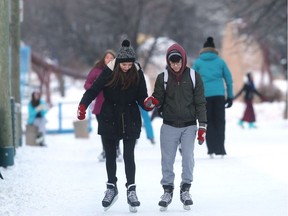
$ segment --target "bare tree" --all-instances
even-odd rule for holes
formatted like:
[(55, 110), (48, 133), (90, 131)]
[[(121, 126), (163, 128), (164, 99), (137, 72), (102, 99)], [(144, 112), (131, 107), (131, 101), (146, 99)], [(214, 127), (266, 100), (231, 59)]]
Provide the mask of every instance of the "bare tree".
[(231, 16), (242, 19), (244, 24), (240, 29), (240, 33), (244, 34), (249, 36), (245, 38), (252, 39), (258, 43), (263, 52), (263, 57), (265, 60), (265, 65), (263, 65), (263, 70), (267, 71), (272, 78), (271, 64), (275, 64), (278, 65), (278, 69), (285, 73), (287, 73), (280, 66), (280, 59), (287, 59), (287, 0), (260, 0), (256, 1), (244, 0), (240, 2), (235, 0), (226, 0), (225, 3), (229, 8), (231, 13)]
[[(201, 37), (202, 42), (204, 29), (200, 26), (204, 24), (205, 18), (196, 13), (197, 9), (195, 5), (183, 0), (176, 1), (168, 0), (82, 0), (81, 2), (74, 0), (67, 1), (55, 0), (46, 1), (26, 0), (24, 5), (25, 17), (22, 27), (23, 38), (36, 52), (48, 55), (49, 57), (58, 59), (61, 64), (74, 66), (74, 62), (81, 62), (91, 64), (108, 48), (117, 50), (123, 38), (129, 38), (136, 51), (138, 47), (137, 39), (140, 33), (155, 37), (162, 36), (167, 36), (182, 44), (188, 51), (190, 55), (198, 53), (199, 45), (196, 41)], [(206, 23), (211, 22), (206, 19)]]

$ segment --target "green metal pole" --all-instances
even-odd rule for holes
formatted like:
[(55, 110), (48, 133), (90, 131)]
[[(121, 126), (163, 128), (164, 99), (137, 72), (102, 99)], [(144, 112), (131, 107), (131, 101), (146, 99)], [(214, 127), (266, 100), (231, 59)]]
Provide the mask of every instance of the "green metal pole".
[(10, 56), (9, 51), (9, 20), (10, 0), (0, 0), (0, 78), (1, 76), (0, 83), (0, 123), (1, 121), (0, 128), (0, 166), (5, 167), (14, 165), (14, 151), (12, 129), (12, 120), (10, 98), (10, 83), (9, 60)]

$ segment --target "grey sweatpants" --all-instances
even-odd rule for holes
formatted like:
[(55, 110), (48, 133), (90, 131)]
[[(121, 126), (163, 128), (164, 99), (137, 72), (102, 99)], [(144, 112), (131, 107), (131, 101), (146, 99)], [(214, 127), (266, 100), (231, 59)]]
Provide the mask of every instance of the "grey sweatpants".
[(173, 127), (164, 123), (161, 127), (160, 137), (161, 155), (162, 174), (162, 178), (160, 183), (163, 185), (170, 185), (174, 187), (174, 183), (175, 175), (173, 169), (174, 164), (178, 146), (181, 144), (182, 152), (182, 171), (181, 178), (182, 180), (180, 186), (185, 183), (191, 184), (193, 180), (194, 156), (194, 143), (196, 135), (197, 129), (196, 125), (180, 128)]

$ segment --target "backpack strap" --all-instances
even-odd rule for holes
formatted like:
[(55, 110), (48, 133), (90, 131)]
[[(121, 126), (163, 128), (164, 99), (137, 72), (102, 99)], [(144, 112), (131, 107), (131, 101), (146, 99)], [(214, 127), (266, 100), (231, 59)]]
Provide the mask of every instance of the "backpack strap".
[(195, 88), (196, 84), (195, 71), (194, 69), (190, 68), (190, 75), (192, 82), (193, 88)]
[(167, 68), (164, 72), (164, 88), (166, 91), (166, 87), (168, 82), (168, 73)]
[[(194, 89), (196, 85), (196, 83), (195, 70), (191, 68), (190, 69), (190, 75), (193, 87)], [(166, 87), (168, 82), (168, 73), (167, 69), (165, 70), (164, 71), (164, 88), (166, 91)]]

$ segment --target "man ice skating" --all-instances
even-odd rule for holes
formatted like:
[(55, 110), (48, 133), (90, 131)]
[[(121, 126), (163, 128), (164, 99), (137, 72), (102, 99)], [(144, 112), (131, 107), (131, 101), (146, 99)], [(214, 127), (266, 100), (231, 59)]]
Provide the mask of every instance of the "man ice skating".
[[(145, 100), (145, 105), (151, 109), (158, 106), (162, 109), (163, 123), (161, 127), (160, 143), (161, 147), (161, 155), (162, 177), (161, 182), (164, 192), (159, 203), (160, 209), (162, 211), (166, 210), (168, 206), (171, 202), (173, 197), (175, 175), (173, 169), (178, 146), (181, 142), (182, 154), (182, 171), (180, 187), (180, 199), (187, 211), (193, 203), (191, 196), (189, 192), (193, 178), (194, 156), (194, 141), (196, 136), (200, 145), (205, 141), (206, 123), (206, 101), (204, 95), (204, 87), (200, 75), (196, 72), (187, 66), (187, 57), (184, 48), (178, 44), (174, 44), (168, 48), (166, 56), (168, 79), (165, 79), (165, 72), (159, 74), (156, 80), (153, 94)], [(199, 124), (199, 128), (197, 128), (197, 120)], [(191, 77), (195, 78), (193, 82)]]

